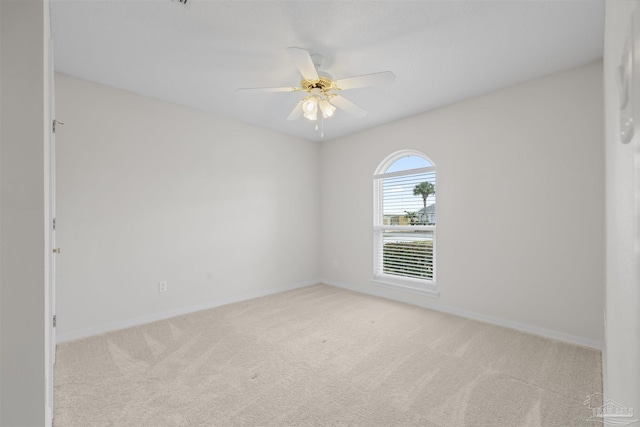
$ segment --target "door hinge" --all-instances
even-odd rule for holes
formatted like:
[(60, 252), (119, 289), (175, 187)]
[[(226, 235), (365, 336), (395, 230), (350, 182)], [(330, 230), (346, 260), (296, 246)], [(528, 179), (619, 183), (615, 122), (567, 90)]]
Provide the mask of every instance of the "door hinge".
[(52, 131), (55, 135), (56, 131), (57, 125), (64, 125), (64, 123), (55, 119), (52, 122)]
[(52, 229), (55, 230), (56, 230), (56, 218), (53, 218), (52, 221)]
[(53, 327), (55, 328), (57, 325), (57, 318), (55, 314), (53, 317)]

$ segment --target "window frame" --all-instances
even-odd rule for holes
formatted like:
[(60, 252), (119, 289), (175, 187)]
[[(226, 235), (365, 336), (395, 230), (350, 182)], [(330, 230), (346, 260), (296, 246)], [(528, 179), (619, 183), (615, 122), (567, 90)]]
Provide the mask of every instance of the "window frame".
[[(436, 285), (436, 252), (436, 225), (384, 225), (384, 206), (383, 179), (399, 176), (412, 175), (428, 172), (433, 172), (437, 177), (437, 168), (435, 163), (422, 152), (407, 149), (395, 152), (390, 155), (380, 163), (373, 176), (373, 258), (373, 275), (371, 282), (376, 285), (388, 288), (397, 289), (412, 293), (434, 297), (439, 295), (438, 289)], [(386, 274), (382, 272), (382, 248), (384, 232), (389, 230), (402, 231), (410, 230), (415, 231), (426, 231), (432, 233), (433, 245), (433, 267), (432, 280), (421, 279), (398, 275)], [(388, 173), (386, 171), (390, 166), (400, 159), (409, 156), (416, 156), (427, 160), (432, 166)], [(437, 202), (435, 210), (437, 216)]]

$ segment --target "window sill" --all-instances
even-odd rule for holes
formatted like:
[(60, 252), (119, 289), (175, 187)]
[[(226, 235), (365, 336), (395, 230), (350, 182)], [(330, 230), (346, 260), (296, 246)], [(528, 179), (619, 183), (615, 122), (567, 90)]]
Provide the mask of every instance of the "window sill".
[(382, 287), (434, 298), (438, 298), (439, 294), (435, 282), (427, 282), (409, 279), (399, 278), (394, 276), (382, 275), (374, 275), (371, 281), (373, 285)]

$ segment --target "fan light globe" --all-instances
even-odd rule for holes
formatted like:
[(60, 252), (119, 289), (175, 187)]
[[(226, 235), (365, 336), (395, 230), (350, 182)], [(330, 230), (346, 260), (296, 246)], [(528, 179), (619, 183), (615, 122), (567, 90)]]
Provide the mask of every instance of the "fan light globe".
[(306, 113), (310, 113), (314, 111), (317, 107), (316, 106), (316, 102), (317, 102), (314, 97), (309, 97), (303, 102), (302, 107), (304, 112)]
[(304, 113), (303, 116), (309, 120), (314, 121), (318, 120), (317, 119), (317, 113), (315, 110), (314, 112)]
[(319, 106), (322, 112), (324, 118), (328, 118), (332, 117), (336, 109), (336, 107), (329, 103), (328, 99), (323, 99), (325, 100), (320, 101)]
[(313, 121), (317, 120), (317, 113), (318, 109), (319, 97), (315, 95), (307, 97), (304, 101), (302, 105), (303, 112), (303, 116), (309, 120)]

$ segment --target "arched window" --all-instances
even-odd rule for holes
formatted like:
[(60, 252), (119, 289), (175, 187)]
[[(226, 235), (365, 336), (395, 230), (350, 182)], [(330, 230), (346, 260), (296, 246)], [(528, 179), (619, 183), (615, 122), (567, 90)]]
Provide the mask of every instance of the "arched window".
[(373, 177), (374, 185), (374, 281), (389, 285), (423, 291), (430, 294), (438, 294), (435, 284), (436, 220), (436, 166), (424, 154), (411, 150), (405, 150), (392, 154), (380, 164)]

